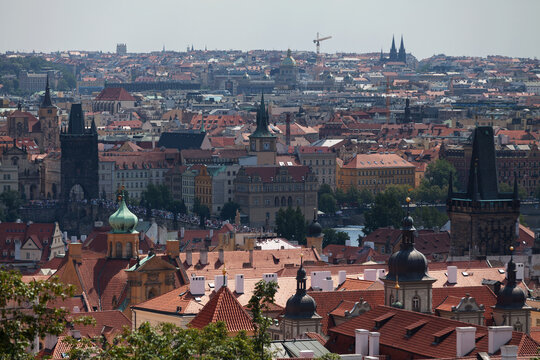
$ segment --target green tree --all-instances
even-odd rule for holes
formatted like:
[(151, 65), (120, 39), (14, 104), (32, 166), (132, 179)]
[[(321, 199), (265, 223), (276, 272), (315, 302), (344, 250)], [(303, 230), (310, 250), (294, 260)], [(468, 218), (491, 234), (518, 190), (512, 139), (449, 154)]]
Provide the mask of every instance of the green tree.
[(168, 210), (169, 206), (172, 201), (172, 197), (169, 188), (165, 185), (157, 185), (150, 183), (145, 190), (141, 193), (141, 204), (146, 207), (152, 209)]
[(225, 203), (220, 213), (220, 218), (223, 220), (229, 220), (230, 223), (234, 222), (236, 216), (237, 210), (240, 210), (240, 205), (237, 203), (232, 201), (228, 201), (230, 202)]
[(378, 193), (375, 198), (374, 203), (371, 208), (365, 212), (365, 225), (364, 232), (367, 234), (381, 227), (392, 226), (396, 228), (399, 228), (401, 221), (405, 214), (405, 212), (401, 204), (404, 202), (405, 198), (399, 188), (393, 188), (389, 187), (386, 191)]
[(247, 307), (250, 311), (252, 315), (254, 329), (253, 342), (255, 354), (259, 360), (268, 360), (272, 359), (272, 355), (269, 351), (269, 347), (271, 339), (268, 329), (272, 324), (273, 320), (264, 315), (269, 309), (270, 304), (274, 303), (276, 293), (279, 286), (278, 286), (277, 282), (267, 282), (263, 280), (256, 283), (254, 292), (248, 303)]
[(174, 200), (170, 202), (168, 207), (167, 210), (172, 212), (173, 214), (173, 224), (175, 229), (179, 228), (178, 227), (178, 214), (186, 214), (187, 210), (183, 200), (177, 201), (179, 200)]
[(332, 194), (328, 193), (323, 193), (318, 199), (318, 207), (322, 212), (330, 214), (334, 214), (336, 212), (337, 208), (337, 204), (336, 200)]
[(333, 195), (333, 191), (330, 185), (328, 184), (323, 184), (319, 187), (318, 191), (318, 195), (319, 197), (324, 194), (329, 194)]
[(197, 216), (199, 216), (201, 221), (200, 226), (204, 228), (204, 221), (210, 217), (210, 212), (209, 208), (205, 205), (201, 204), (201, 202), (199, 198), (195, 198), (194, 200), (193, 211)]
[(347, 233), (330, 228), (326, 228), (324, 229), (323, 230), (323, 248), (330, 244), (345, 245), (346, 241), (351, 239)]
[(372, 192), (367, 189), (362, 189), (359, 193), (358, 197), (358, 201), (359, 207), (363, 208), (368, 207), (365, 205), (372, 204), (374, 200), (374, 196)]
[[(499, 191), (503, 193), (513, 193), (514, 189), (513, 185), (512, 185), (505, 183), (499, 183)], [(528, 198), (527, 197), (527, 193), (525, 189), (520, 185), (518, 183), (518, 196), (520, 200)]]
[(20, 216), (19, 212), (20, 208), (23, 203), (20, 193), (17, 191), (4, 191), (0, 196), (0, 201), (4, 209), (3, 214), (3, 221), (12, 222), (16, 221)]
[(28, 354), (26, 350), (32, 347), (36, 338), (42, 338), (48, 334), (61, 335), (68, 323), (67, 316), (69, 311), (62, 308), (47, 308), (48, 303), (57, 299), (64, 299), (73, 295), (73, 287), (64, 285), (55, 278), (45, 281), (39, 281), (23, 282), (20, 272), (0, 270), (0, 307), (1, 311), (0, 332), (0, 359), (33, 359), (34, 357)]
[(445, 224), (448, 220), (447, 214), (439, 211), (434, 207), (430, 206), (421, 206), (423, 207), (418, 207), (414, 210), (413, 214), (416, 224), (425, 228), (439, 228)]
[(347, 197), (345, 192), (341, 189), (336, 189), (334, 196), (336, 199), (337, 203), (341, 206), (345, 205), (347, 201)]
[(424, 179), (428, 184), (430, 186), (437, 186), (440, 188), (448, 187), (450, 176), (452, 176), (454, 183), (453, 185), (456, 189), (457, 172), (453, 165), (448, 161), (444, 159), (439, 159), (432, 162), (427, 166)]
[(287, 240), (296, 241), (300, 244), (305, 244), (306, 226), (306, 221), (299, 207), (296, 208), (296, 210), (291, 207), (285, 208), (280, 208), (277, 213), (275, 222), (276, 230), (278, 236), (286, 238)]
[(346, 202), (352, 206), (358, 206), (359, 204), (359, 197), (360, 193), (358, 189), (354, 186), (352, 186), (347, 190), (346, 195)]

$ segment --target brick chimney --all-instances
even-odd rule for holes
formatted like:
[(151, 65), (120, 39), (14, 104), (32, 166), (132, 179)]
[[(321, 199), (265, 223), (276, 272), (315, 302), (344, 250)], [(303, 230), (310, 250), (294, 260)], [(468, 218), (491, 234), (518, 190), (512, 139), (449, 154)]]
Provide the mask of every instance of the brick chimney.
[(82, 257), (82, 243), (78, 242), (72, 242), (68, 244), (68, 254), (71, 259), (80, 262)]
[(189, 249), (187, 250), (186, 251), (186, 264), (189, 266), (191, 266), (193, 261), (192, 258), (192, 251), (193, 250)]

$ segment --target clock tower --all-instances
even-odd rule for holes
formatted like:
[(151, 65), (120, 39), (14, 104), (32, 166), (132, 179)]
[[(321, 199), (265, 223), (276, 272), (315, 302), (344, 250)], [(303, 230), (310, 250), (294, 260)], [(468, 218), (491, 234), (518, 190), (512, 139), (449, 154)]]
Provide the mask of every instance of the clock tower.
[(257, 128), (249, 137), (250, 144), (249, 153), (257, 156), (257, 165), (276, 165), (276, 144), (277, 140), (276, 135), (272, 134), (268, 129), (269, 119), (269, 115), (264, 103), (264, 96), (261, 94), (261, 102), (258, 110), (257, 111), (256, 122)]

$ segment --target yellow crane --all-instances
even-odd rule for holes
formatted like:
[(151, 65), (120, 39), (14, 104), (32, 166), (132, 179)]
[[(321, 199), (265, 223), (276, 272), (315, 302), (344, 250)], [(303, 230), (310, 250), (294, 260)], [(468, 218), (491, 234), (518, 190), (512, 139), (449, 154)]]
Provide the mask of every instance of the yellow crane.
[(316, 40), (315, 38), (312, 43), (316, 44), (316, 53), (317, 57), (315, 71), (315, 76), (316, 80), (319, 80), (319, 75), (322, 70), (323, 70), (324, 66), (322, 58), (320, 54), (320, 42), (323, 41), (327, 40), (332, 38), (332, 36), (320, 37), (319, 33), (317, 32)]

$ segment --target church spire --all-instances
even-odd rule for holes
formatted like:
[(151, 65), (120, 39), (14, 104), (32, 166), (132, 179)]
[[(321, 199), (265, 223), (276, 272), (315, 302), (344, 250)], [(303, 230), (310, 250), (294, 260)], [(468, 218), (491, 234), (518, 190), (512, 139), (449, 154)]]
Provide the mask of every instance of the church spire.
[(45, 94), (42, 102), (40, 108), (52, 107), (52, 103), (50, 95), (49, 79), (49, 75), (47, 75), (46, 84)]
[(68, 128), (68, 134), (74, 134), (81, 135), (85, 133), (84, 117), (82, 108), (82, 104), (72, 104), (70, 113), (69, 117)]
[(395, 44), (395, 39), (393, 35), (392, 39), (392, 43), (389, 56), (389, 60), (392, 61), (397, 61), (398, 56)]
[(400, 47), (398, 55), (398, 61), (402, 62), (406, 62), (406, 52), (404, 47), (403, 36), (401, 36), (401, 40)]
[(257, 108), (256, 121), (256, 128), (255, 132), (250, 135), (250, 137), (274, 137), (274, 135), (270, 133), (268, 129), (269, 123), (269, 115), (268, 110), (265, 106), (264, 99), (264, 94), (261, 94), (261, 100), (258, 110)]

